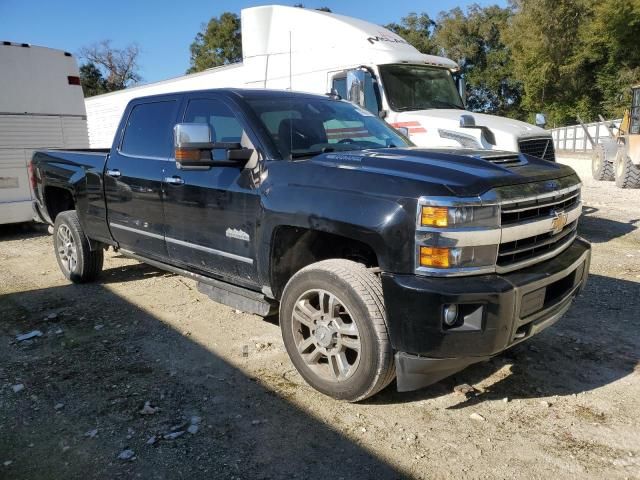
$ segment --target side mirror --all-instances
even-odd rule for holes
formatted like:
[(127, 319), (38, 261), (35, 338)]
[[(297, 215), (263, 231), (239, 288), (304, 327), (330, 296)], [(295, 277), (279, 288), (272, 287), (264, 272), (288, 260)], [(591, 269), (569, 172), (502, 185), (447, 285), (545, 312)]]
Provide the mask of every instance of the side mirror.
[(346, 100), (359, 106), (369, 111), (375, 115), (379, 114), (381, 110), (381, 106), (376, 93), (375, 95), (374, 79), (371, 73), (361, 68), (347, 71), (346, 84)]
[(401, 133), (404, 137), (409, 138), (409, 131), (408, 127), (396, 127), (396, 130)]
[(461, 115), (459, 120), (460, 124), (460, 128), (475, 128), (476, 126), (475, 119), (472, 115), (466, 114), (462, 114), (464, 115)]
[[(244, 164), (250, 159), (254, 151), (253, 149), (245, 148), (239, 143), (215, 143), (211, 141), (212, 137), (211, 130), (208, 124), (200, 123), (179, 123), (174, 126), (174, 137), (175, 159), (180, 168), (191, 167), (236, 166), (240, 163)], [(223, 155), (218, 155), (219, 151)]]
[(466, 90), (466, 80), (464, 76), (459, 73), (454, 75), (456, 85), (460, 96), (462, 101), (465, 106), (467, 105)]
[(546, 116), (542, 113), (537, 113), (535, 117), (535, 125), (541, 128), (545, 127), (547, 123)]
[(177, 163), (189, 162), (193, 162), (210, 159), (210, 152), (207, 159), (207, 152), (213, 148), (211, 130), (208, 124), (200, 123), (180, 123), (175, 125), (174, 130), (174, 138), (175, 158)]

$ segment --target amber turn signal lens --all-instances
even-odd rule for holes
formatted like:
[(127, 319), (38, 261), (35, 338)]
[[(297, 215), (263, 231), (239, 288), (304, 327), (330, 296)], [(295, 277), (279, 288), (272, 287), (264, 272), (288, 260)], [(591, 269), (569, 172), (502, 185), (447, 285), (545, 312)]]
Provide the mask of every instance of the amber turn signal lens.
[(176, 161), (196, 161), (200, 160), (201, 156), (200, 150), (196, 149), (191, 149), (175, 148), (175, 157)]
[(421, 246), (420, 249), (420, 266), (426, 267), (445, 268), (449, 268), (450, 264), (449, 259), (449, 248), (440, 248)]
[(440, 207), (422, 206), (421, 213), (421, 225), (423, 226), (448, 227), (448, 209), (445, 207)]

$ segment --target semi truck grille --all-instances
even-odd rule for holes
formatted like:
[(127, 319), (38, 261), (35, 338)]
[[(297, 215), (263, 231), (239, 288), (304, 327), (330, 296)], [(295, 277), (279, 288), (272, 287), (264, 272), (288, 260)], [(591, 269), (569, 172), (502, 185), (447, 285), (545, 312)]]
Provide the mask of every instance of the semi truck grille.
[(571, 243), (576, 238), (577, 220), (565, 226), (559, 233), (549, 232), (520, 239), (515, 241), (504, 243), (499, 246), (498, 253), (497, 265), (501, 267), (507, 267), (514, 264), (537, 257), (560, 248)]
[(523, 221), (549, 217), (553, 211), (561, 211), (568, 210), (576, 206), (580, 201), (580, 189), (575, 189), (554, 197), (541, 199), (525, 199), (521, 201), (511, 203), (502, 207), (501, 220), (502, 226), (515, 224)]
[(550, 161), (555, 161), (555, 154), (553, 142), (551, 138), (534, 138), (532, 139), (523, 139), (518, 142), (520, 152)]

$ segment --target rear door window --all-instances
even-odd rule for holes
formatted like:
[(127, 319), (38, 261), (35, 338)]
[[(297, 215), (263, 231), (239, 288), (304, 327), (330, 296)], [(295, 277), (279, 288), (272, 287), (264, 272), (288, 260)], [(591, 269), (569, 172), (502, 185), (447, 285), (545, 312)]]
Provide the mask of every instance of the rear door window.
[(172, 144), (172, 132), (175, 122), (177, 101), (160, 101), (149, 103), (143, 103), (134, 106), (127, 120), (124, 135), (120, 149), (121, 153), (130, 156), (160, 158), (171, 158)]

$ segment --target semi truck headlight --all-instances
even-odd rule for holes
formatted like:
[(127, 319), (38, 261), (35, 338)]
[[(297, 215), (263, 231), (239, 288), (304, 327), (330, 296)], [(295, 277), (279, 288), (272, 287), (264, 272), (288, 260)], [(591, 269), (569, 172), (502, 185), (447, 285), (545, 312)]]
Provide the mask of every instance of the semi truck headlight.
[(420, 226), (423, 227), (449, 228), (454, 227), (494, 227), (499, 225), (500, 214), (498, 205), (480, 206), (456, 206), (444, 207), (438, 206), (422, 205), (420, 213)]
[(473, 246), (449, 248), (425, 246), (420, 246), (419, 251), (419, 267), (442, 269), (480, 267), (482, 267), (494, 265), (497, 253), (497, 245), (486, 245), (484, 246)]

